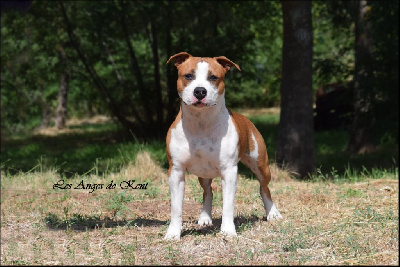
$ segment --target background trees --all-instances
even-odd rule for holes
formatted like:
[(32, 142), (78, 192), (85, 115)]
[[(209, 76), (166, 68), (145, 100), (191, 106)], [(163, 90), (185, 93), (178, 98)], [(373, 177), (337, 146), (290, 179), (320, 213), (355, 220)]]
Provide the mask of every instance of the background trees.
[[(213, 56), (224, 55), (241, 63), (245, 70), (241, 73), (232, 73), (228, 78), (232, 80), (229, 87), (230, 93), (227, 100), (230, 106), (261, 106), (266, 102), (271, 106), (278, 103), (279, 97), (281, 27), (280, 4), (273, 2), (264, 3), (194, 2), (148, 2), (112, 1), (100, 4), (93, 2), (62, 2), (58, 4), (47, 2), (34, 2), (28, 12), (23, 16), (10, 12), (2, 16), (2, 40), (5, 47), (2, 51), (2, 59), (10, 65), (3, 64), (2, 81), (5, 87), (14, 85), (13, 78), (24, 79), (21, 83), (26, 91), (27, 103), (32, 101), (29, 92), (40, 92), (37, 84), (27, 81), (20, 63), (16, 58), (22, 57), (26, 66), (40, 73), (50, 73), (54, 78), (42, 78), (44, 82), (51, 84), (52, 92), (46, 101), (54, 118), (57, 95), (64, 61), (59, 58), (57, 47), (63, 47), (68, 61), (69, 81), (69, 114), (74, 117), (99, 113), (108, 113), (138, 137), (163, 138), (168, 127), (176, 114), (179, 102), (176, 91), (176, 69), (164, 65), (170, 55), (182, 51), (189, 51), (194, 55)], [(32, 127), (45, 120), (48, 109), (35, 101), (28, 106), (35, 106), (36, 112), (24, 112)], [(18, 116), (3, 114), (11, 124), (4, 127), (8, 129), (17, 124), (26, 129), (27, 123)], [(38, 45), (41, 49), (37, 54), (46, 62), (41, 69), (35, 64), (33, 50)], [(30, 43), (26, 42), (23, 33), (25, 31), (33, 31)], [(43, 47), (43, 36), (52, 37)], [(49, 66), (49, 62), (57, 66), (57, 73)], [(61, 45), (56, 41), (62, 37), (66, 43)], [(265, 16), (270, 16), (271, 20), (261, 19)], [(9, 106), (18, 109), (18, 103)], [(22, 45), (12, 45), (22, 41)], [(51, 86), (45, 84), (46, 91)], [(4, 93), (11, 93), (11, 89)]]
[[(398, 115), (399, 111), (398, 106), (398, 95), (398, 85), (398, 27), (390, 27), (390, 25), (398, 25), (398, 2), (383, 2), (381, 5), (374, 1), (368, 2), (364, 0), (355, 2), (353, 7), (354, 11), (355, 39), (355, 44), (354, 95), (355, 102), (354, 118), (349, 141), (348, 148), (351, 153), (360, 153), (373, 149), (379, 143), (379, 139), (392, 138), (398, 138)], [(386, 19), (377, 18), (384, 13), (386, 13)]]
[[(139, 138), (163, 139), (170, 123), (175, 117), (179, 103), (176, 91), (176, 69), (164, 64), (172, 54), (183, 51), (200, 56), (215, 56), (224, 55), (241, 65), (242, 72), (234, 72), (227, 74), (227, 104), (231, 107), (261, 107), (282, 105), (281, 129), (294, 127), (286, 115), (294, 112), (285, 113), (285, 89), (288, 95), (295, 93), (303, 107), (310, 111), (311, 91), (325, 84), (340, 81), (357, 81), (355, 89), (355, 116), (349, 140), (349, 150), (357, 154), (366, 142), (372, 146), (398, 143), (398, 27), (392, 25), (398, 25), (398, 1), (314, 1), (306, 8), (311, 9), (313, 42), (307, 45), (313, 46), (312, 76), (304, 74), (302, 78), (307, 79), (307, 94), (293, 92), (297, 87), (290, 86), (291, 73), (298, 74), (305, 70), (289, 58), (282, 58), (283, 34), (283, 17), (282, 8), (290, 2), (262, 1), (240, 2), (218, 1), (108, 1), (104, 2), (66, 1), (61, 2), (33, 1), (29, 8), (23, 7), (24, 12), (9, 10), (1, 15), (1, 137), (54, 124), (61, 128), (66, 117), (80, 117), (101, 114), (113, 116), (118, 123)], [(356, 29), (365, 24), (370, 42), (368, 51), (360, 56)], [(303, 157), (294, 153), (281, 150), (276, 157), (287, 157), (305, 167), (298, 159)], [(312, 140), (311, 122), (307, 122), (307, 132), (301, 140)], [(365, 139), (356, 138), (361, 128), (371, 136)], [(363, 2), (364, 10), (363, 16), (357, 16), (357, 6)], [(294, 144), (282, 139), (281, 144), (286, 144), (294, 149)], [(363, 76), (359, 75), (361, 67), (365, 71)], [(312, 147), (311, 143), (305, 142), (303, 146)], [(294, 51), (298, 47), (294, 46), (287, 50)], [(356, 145), (355, 140), (365, 140)]]

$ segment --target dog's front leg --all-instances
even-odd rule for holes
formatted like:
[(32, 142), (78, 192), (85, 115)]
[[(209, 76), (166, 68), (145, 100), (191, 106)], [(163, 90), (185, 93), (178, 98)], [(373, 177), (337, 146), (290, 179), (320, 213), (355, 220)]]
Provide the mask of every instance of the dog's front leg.
[(180, 237), (182, 226), (182, 209), (183, 201), (185, 186), (185, 172), (181, 170), (172, 169), (169, 178), (169, 182), (171, 202), (171, 220), (166, 234), (165, 239), (180, 239)]
[(213, 179), (206, 179), (199, 177), (198, 178), (200, 184), (203, 189), (204, 193), (203, 194), (203, 206), (198, 223), (200, 225), (211, 225), (212, 223), (212, 212), (211, 214), (212, 208), (212, 203), (213, 195), (211, 186), (212, 180)]
[(228, 235), (236, 236), (236, 232), (234, 222), (234, 208), (235, 196), (237, 184), (237, 166), (233, 166), (233, 167), (225, 169), (221, 174), (221, 178), (223, 198), (223, 208), (222, 217), (221, 232)]

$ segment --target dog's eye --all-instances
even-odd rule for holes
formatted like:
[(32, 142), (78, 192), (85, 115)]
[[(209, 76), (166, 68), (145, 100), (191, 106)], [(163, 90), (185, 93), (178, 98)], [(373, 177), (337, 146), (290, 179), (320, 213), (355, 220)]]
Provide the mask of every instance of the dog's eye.
[(219, 78), (213, 75), (209, 77), (209, 80), (211, 81), (215, 81)]
[(187, 74), (183, 76), (185, 77), (184, 78), (188, 80), (193, 80), (193, 75), (191, 74)]

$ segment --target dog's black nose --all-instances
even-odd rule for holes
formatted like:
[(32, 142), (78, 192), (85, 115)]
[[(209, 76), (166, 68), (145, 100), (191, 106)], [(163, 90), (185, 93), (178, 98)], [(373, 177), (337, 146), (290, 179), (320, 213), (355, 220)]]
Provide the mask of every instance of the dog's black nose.
[(196, 87), (194, 90), (194, 95), (198, 100), (202, 100), (207, 94), (207, 90), (203, 87)]

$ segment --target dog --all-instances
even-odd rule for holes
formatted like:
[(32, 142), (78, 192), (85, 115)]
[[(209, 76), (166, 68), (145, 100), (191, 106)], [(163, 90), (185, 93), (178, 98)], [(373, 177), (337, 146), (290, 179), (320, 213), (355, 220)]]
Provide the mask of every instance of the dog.
[(166, 137), (166, 149), (169, 166), (168, 172), (171, 201), (171, 221), (164, 239), (180, 239), (182, 224), (182, 208), (184, 193), (186, 171), (196, 175), (204, 191), (203, 196), (203, 207), (198, 221), (198, 225), (212, 225), (212, 201), (213, 195), (211, 186), (212, 178), (221, 177), (223, 204), (221, 233), (231, 236), (237, 236), (234, 221), (234, 203), (237, 184), (238, 161), (244, 163), (257, 177), (260, 183), (260, 192), (266, 213), (267, 220), (276, 219), (281, 219), (282, 217), (272, 200), (268, 185), (271, 179), (267, 153), (265, 143), (261, 135), (252, 122), (243, 115), (229, 111), (225, 105), (225, 89), (224, 78), (227, 71), (234, 67), (240, 71), (240, 67), (224, 56), (214, 57), (194, 57), (188, 53), (182, 52), (169, 57), (167, 64), (173, 61), (178, 71), (177, 89), (181, 102), (180, 110), (175, 120), (170, 127)]

